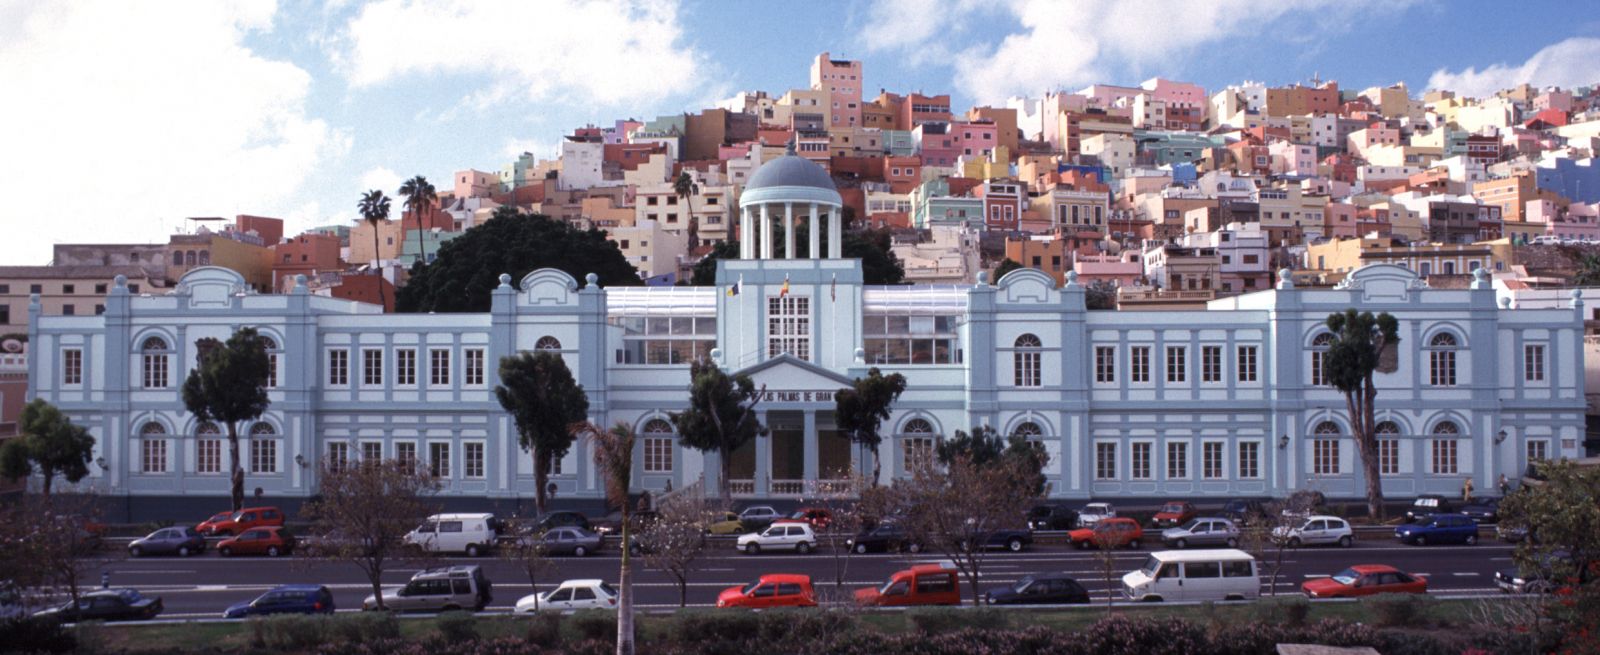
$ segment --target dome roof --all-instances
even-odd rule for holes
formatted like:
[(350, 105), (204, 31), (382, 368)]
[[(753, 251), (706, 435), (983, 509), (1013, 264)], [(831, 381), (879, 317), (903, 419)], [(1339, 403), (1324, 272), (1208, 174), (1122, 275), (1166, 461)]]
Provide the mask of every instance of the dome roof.
[(751, 190), (773, 187), (809, 187), (836, 191), (836, 187), (830, 175), (819, 164), (790, 153), (762, 164), (751, 177), (745, 188)]

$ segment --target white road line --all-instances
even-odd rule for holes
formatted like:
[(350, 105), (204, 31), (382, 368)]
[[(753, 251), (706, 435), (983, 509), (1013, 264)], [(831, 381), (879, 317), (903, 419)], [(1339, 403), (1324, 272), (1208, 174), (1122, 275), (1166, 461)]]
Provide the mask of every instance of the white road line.
[(1458, 577), (1473, 577), (1481, 575), (1476, 572), (1455, 572), (1451, 575)]
[(1328, 574), (1305, 574), (1304, 577), (1308, 579), (1323, 578), (1327, 578), (1331, 576)]

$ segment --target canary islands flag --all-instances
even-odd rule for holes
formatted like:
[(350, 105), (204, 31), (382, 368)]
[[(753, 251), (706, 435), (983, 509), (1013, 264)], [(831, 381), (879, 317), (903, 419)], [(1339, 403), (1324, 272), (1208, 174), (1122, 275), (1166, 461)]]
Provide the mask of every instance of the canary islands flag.
[(726, 294), (729, 297), (733, 297), (739, 295), (741, 288), (741, 281), (737, 281), (727, 289)]
[(780, 291), (779, 297), (785, 297), (789, 293), (790, 289), (790, 284), (788, 275), (786, 273), (785, 279), (781, 288)]

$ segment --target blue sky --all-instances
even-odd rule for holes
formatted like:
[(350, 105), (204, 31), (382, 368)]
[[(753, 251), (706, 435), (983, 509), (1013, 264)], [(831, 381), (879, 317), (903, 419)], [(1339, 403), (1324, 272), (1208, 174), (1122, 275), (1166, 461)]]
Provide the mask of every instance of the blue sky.
[(865, 88), (952, 94), (957, 109), (1052, 88), (1073, 90), (1094, 82), (1133, 84), (1153, 76), (1196, 82), (1212, 91), (1247, 79), (1286, 84), (1318, 74), (1351, 89), (1404, 81), (1417, 93), (1433, 84), (1478, 95), (1517, 82), (1569, 85), (1600, 82), (1600, 4), (1553, 2), (1445, 2), (1441, 0), (1246, 0), (1117, 2), (1110, 0), (909, 0), (788, 2), (555, 0), (532, 2), (211, 1), (143, 3), (0, 1), (0, 85), (13, 100), (0, 105), (0, 187), (12, 201), (0, 210), (0, 264), (46, 264), (52, 242), (160, 242), (188, 216), (272, 215), (288, 218), (290, 231), (353, 220), (358, 193), (377, 186), (392, 194), (402, 178), (423, 173), (444, 189), (453, 170), (495, 170), (523, 149), (549, 156), (564, 131), (586, 123), (695, 110), (740, 90), (782, 91), (806, 86), (810, 59), (822, 51), (865, 62)]

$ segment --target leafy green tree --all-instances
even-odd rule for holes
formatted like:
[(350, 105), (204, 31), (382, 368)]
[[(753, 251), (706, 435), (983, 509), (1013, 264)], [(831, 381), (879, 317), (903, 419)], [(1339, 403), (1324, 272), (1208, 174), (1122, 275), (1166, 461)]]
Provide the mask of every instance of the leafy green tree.
[(765, 386), (758, 390), (751, 379), (746, 375), (730, 376), (709, 359), (700, 359), (691, 363), (690, 397), (686, 411), (669, 415), (677, 430), (684, 446), (704, 452), (718, 452), (720, 462), (719, 482), (723, 501), (731, 501), (729, 479), (733, 452), (754, 438), (767, 435), (768, 431), (758, 420), (755, 409), (765, 391)]
[(1022, 475), (1035, 496), (1043, 493), (1046, 481), (1043, 471), (1049, 460), (1048, 452), (1041, 443), (1031, 441), (1018, 433), (1004, 438), (990, 426), (977, 426), (969, 433), (958, 429), (951, 439), (939, 441), (935, 447), (935, 455), (940, 463), (949, 466), (958, 461), (965, 461), (976, 467), (1004, 466), (1011, 469), (1015, 474)]
[(637, 438), (632, 427), (623, 422), (618, 422), (609, 431), (594, 424), (585, 424), (578, 430), (589, 437), (595, 445), (594, 461), (604, 478), (608, 496), (621, 499), (621, 524), (619, 590), (617, 628), (617, 655), (634, 655), (634, 622), (631, 555), (631, 505), (629, 501), (634, 445)]
[(608, 240), (606, 233), (598, 229), (580, 230), (565, 222), (545, 216), (519, 213), (514, 207), (502, 206), (496, 210), (492, 218), (440, 246), (434, 262), (426, 267), (415, 268), (409, 282), (398, 294), (397, 312), (487, 312), (491, 304), (491, 291), (499, 285), (498, 276), (508, 272), (516, 281), (537, 268), (556, 268), (582, 281), (589, 272), (598, 275), (600, 283), (607, 286), (636, 286), (642, 284), (637, 271), (626, 259), (616, 244)]
[(878, 368), (872, 367), (865, 378), (856, 378), (852, 386), (835, 393), (836, 419), (839, 429), (847, 434), (852, 442), (870, 448), (873, 454), (874, 466), (872, 480), (873, 485), (878, 485), (881, 468), (879, 453), (882, 437), (879, 431), (883, 420), (890, 418), (890, 408), (906, 389), (906, 378), (898, 372), (885, 376)]
[(734, 260), (739, 258), (739, 245), (737, 241), (731, 239), (716, 243), (710, 252), (699, 260), (692, 269), (690, 284), (694, 286), (715, 286), (716, 261), (722, 259)]
[(230, 446), (232, 510), (239, 511), (244, 501), (244, 475), (238, 437), (240, 424), (256, 420), (265, 412), (270, 403), (266, 389), (269, 372), (269, 361), (264, 342), (255, 329), (247, 327), (238, 329), (225, 343), (209, 338), (196, 343), (199, 351), (197, 366), (191, 370), (182, 388), (182, 398), (186, 408), (200, 421), (220, 423), (225, 426)]
[(88, 475), (95, 440), (86, 429), (75, 424), (57, 408), (45, 400), (36, 398), (24, 407), (19, 418), (20, 436), (8, 440), (0, 448), (0, 475), (11, 480), (18, 480), (38, 472), (43, 478), (43, 494), (48, 497), (51, 493), (54, 478), (59, 475), (71, 483), (76, 483)]
[(1600, 286), (1600, 256), (1594, 255), (1582, 255), (1579, 264), (1579, 270), (1570, 281), (1570, 285), (1576, 287), (1587, 287)]
[(1085, 286), (1085, 304), (1087, 310), (1115, 310), (1117, 306), (1117, 285), (1109, 281), (1099, 280)]
[(896, 285), (904, 283), (905, 273), (903, 264), (891, 250), (891, 232), (887, 229), (867, 231), (846, 231), (842, 247), (843, 258), (861, 259), (864, 284), (873, 285)]
[(426, 266), (426, 239), (424, 235), (423, 216), (423, 211), (431, 207), (431, 203), (437, 199), (437, 194), (434, 185), (426, 180), (424, 176), (418, 175), (405, 181), (398, 191), (399, 195), (406, 198), (405, 205), (417, 223), (419, 254), (418, 265)]
[(674, 194), (683, 199), (686, 205), (688, 214), (687, 229), (687, 247), (690, 253), (699, 245), (698, 234), (698, 220), (694, 213), (693, 204), (693, 196), (699, 193), (699, 188), (687, 169), (681, 171), (674, 181)]
[(1342, 313), (1331, 314), (1325, 323), (1335, 337), (1324, 357), (1324, 369), (1327, 380), (1345, 396), (1354, 439), (1363, 465), (1369, 516), (1376, 520), (1383, 519), (1383, 500), (1376, 433), (1375, 406), (1377, 391), (1374, 381), (1384, 351), (1399, 345), (1398, 322), (1391, 314), (1383, 313), (1375, 316), (1370, 312), (1358, 312), (1352, 308)]
[[(1558, 629), (1563, 647), (1550, 652), (1591, 652), (1577, 647), (1593, 643), (1592, 631), (1600, 611), (1600, 526), (1600, 469), (1567, 461), (1538, 463), (1537, 473), (1543, 478), (1542, 483), (1527, 485), (1504, 498), (1498, 510), (1502, 526), (1527, 529), (1530, 537), (1521, 542), (1514, 553), (1514, 560), (1521, 570), (1548, 582), (1545, 591), (1553, 592), (1558, 601), (1545, 603), (1544, 611)], [(1539, 625), (1522, 627), (1537, 631)]]
[(993, 282), (997, 282), (1012, 271), (1024, 268), (1022, 264), (1014, 260), (1007, 257), (996, 267), (993, 278)]
[(540, 351), (501, 358), (499, 366), (500, 385), (495, 388), (496, 397), (516, 422), (521, 447), (532, 452), (534, 462), (537, 510), (542, 514), (546, 509), (547, 492), (546, 485), (553, 462), (566, 456), (574, 441), (574, 426), (582, 424), (587, 418), (588, 402), (584, 389), (576, 382), (561, 356), (555, 352)]
[[(358, 210), (362, 216), (361, 220), (367, 223), (372, 227), (373, 235), (374, 259), (381, 262), (379, 243), (379, 226), (388, 220), (391, 203), (381, 190), (374, 189), (364, 193), (358, 204)], [(378, 286), (380, 305), (387, 306), (381, 282)]]

